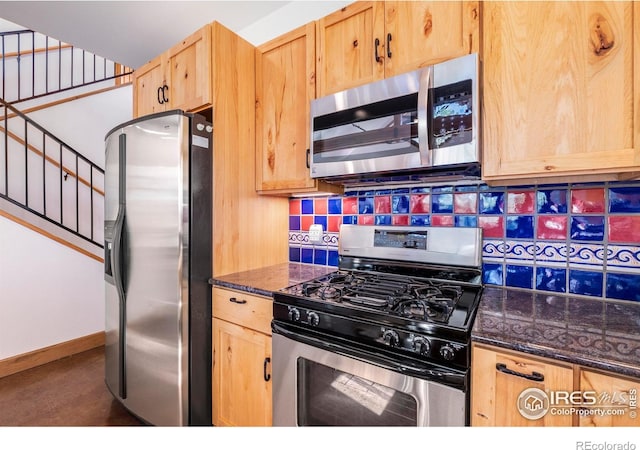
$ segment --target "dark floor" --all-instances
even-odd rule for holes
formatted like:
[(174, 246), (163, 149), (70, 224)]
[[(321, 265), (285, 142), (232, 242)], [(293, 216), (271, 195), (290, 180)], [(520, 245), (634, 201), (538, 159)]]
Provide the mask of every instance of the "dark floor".
[(128, 412), (120, 403), (113, 399), (104, 382), (104, 346), (15, 374), (0, 379), (0, 426), (136, 426), (144, 424)]

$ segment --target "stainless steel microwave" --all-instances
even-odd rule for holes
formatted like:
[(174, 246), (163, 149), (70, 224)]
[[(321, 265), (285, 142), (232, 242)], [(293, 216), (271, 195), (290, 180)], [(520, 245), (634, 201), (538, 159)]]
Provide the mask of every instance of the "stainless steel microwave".
[(417, 181), (436, 176), (451, 178), (471, 177), (478, 178), (480, 170), (480, 113), (478, 79), (478, 55), (474, 53), (417, 70), (326, 96), (311, 102), (311, 128), (310, 165), (311, 177), (338, 183), (361, 182), (391, 179)]

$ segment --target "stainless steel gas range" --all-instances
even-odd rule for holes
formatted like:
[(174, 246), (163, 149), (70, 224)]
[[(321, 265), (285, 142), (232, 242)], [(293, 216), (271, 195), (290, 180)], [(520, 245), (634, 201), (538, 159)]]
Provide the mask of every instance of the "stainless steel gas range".
[(276, 426), (336, 425), (342, 426), (463, 426), (469, 423), (470, 335), (482, 291), (481, 274), (481, 230), (476, 228), (437, 228), (341, 225), (339, 244), (340, 263), (336, 272), (274, 292), (273, 347), (273, 421)]

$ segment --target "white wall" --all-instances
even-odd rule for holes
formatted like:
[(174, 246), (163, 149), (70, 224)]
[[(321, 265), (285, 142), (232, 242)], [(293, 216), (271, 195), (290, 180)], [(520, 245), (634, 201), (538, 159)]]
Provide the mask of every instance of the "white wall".
[[(104, 330), (104, 291), (103, 264), (98, 262), (7, 219), (0, 217), (0, 360)], [(64, 104), (30, 114), (31, 117), (66, 143), (104, 168), (104, 137), (113, 127), (132, 118), (132, 88), (128, 86)]]
[(349, 4), (353, 3), (353, 0), (347, 1), (334, 0), (322, 1), (297, 0), (289, 3), (269, 15), (249, 26), (239, 31), (238, 34), (253, 45), (258, 46), (270, 40), (309, 22), (315, 20), (319, 19)]

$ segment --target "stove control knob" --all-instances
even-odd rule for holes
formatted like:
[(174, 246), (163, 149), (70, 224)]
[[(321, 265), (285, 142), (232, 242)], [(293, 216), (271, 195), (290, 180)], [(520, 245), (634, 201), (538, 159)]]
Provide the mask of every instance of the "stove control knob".
[(300, 320), (300, 313), (298, 309), (296, 308), (290, 308), (288, 312), (289, 321), (290, 320), (296, 322)]
[(386, 344), (392, 347), (396, 347), (400, 344), (400, 340), (399, 336), (397, 332), (393, 330), (385, 330), (383, 333), (383, 338)]
[(319, 317), (317, 313), (313, 312), (309, 312), (307, 318), (307, 323), (312, 326), (318, 326), (319, 322)]
[(415, 352), (421, 355), (428, 355), (430, 351), (431, 345), (429, 340), (422, 337), (416, 337), (413, 341), (413, 348)]
[(450, 361), (454, 359), (455, 355), (455, 351), (451, 346), (447, 345), (446, 345), (442, 347), (441, 346), (440, 353), (441, 355), (445, 360)]

